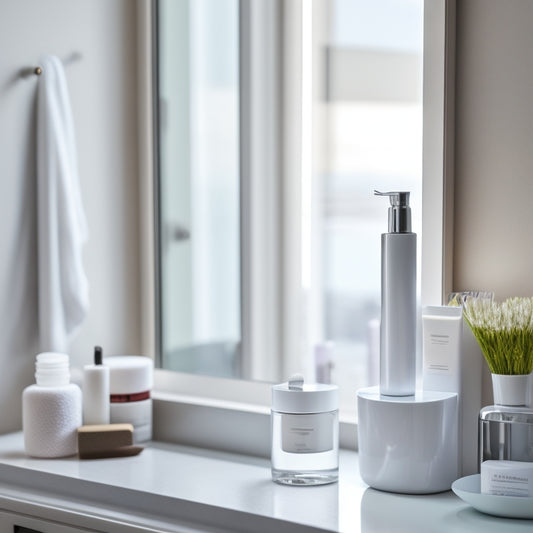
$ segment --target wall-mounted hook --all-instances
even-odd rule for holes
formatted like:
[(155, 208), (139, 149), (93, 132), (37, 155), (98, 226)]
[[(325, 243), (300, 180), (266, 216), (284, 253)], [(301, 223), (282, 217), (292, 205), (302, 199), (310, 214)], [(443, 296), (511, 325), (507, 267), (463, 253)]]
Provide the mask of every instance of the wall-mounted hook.
[[(26, 77), (34, 75), (40, 75), (44, 72), (41, 66), (37, 66), (35, 67), (30, 67), (24, 68), (19, 71), (19, 75), (22, 77)], [(63, 59), (62, 58), (62, 62), (65, 66), (71, 63), (75, 62), (79, 60), (84, 56), (79, 52), (73, 52), (68, 56)]]

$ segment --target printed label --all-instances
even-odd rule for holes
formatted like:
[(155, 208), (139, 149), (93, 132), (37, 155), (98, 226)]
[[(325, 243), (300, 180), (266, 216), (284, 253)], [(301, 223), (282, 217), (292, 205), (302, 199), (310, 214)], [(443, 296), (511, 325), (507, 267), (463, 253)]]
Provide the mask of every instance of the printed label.
[(458, 371), (457, 366), (459, 346), (457, 335), (452, 337), (448, 332), (450, 327), (456, 326), (450, 319), (434, 319), (431, 317), (424, 317), (430, 327), (424, 330), (423, 342), (424, 364), (424, 371), (429, 374), (444, 375), (451, 375)]
[(528, 477), (524, 476), (509, 474), (492, 473), (490, 481), (490, 487), (487, 494), (496, 495), (508, 496), (529, 497), (530, 495), (530, 481)]
[(282, 448), (284, 452), (293, 453), (317, 453), (329, 451), (333, 449), (333, 425), (334, 415), (330, 413), (322, 413), (318, 414), (298, 415), (282, 414)]
[(427, 340), (428, 343), (433, 351), (432, 358), (426, 361), (426, 370), (431, 372), (448, 375), (450, 372), (449, 360), (446, 350), (450, 343), (449, 335), (429, 334)]

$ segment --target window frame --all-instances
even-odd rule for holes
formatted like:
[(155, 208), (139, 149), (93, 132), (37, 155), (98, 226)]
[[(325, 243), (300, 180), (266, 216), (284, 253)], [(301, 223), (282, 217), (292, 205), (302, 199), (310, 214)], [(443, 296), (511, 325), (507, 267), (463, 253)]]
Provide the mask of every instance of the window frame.
[[(423, 158), (422, 259), (422, 305), (440, 303), (451, 289), (453, 246), (454, 97), (455, 75), (455, 18), (456, 0), (424, 0)], [(269, 456), (270, 383), (192, 375), (156, 368), (154, 392), (154, 435), (156, 439), (261, 456)], [(154, 186), (157, 169), (157, 92), (153, 82), (156, 74), (155, 13), (157, 0), (138, 0), (138, 50), (140, 235), (142, 350), (155, 359), (157, 337), (156, 220), (157, 210)], [(283, 85), (270, 85), (270, 99), (282, 97), (295, 105), (280, 108), (278, 116), (262, 116), (252, 87), (248, 87), (249, 116), (244, 112), (240, 127), (250, 133), (248, 150), (241, 161), (243, 172), (267, 168), (264, 175), (277, 172), (278, 177), (290, 172), (301, 172), (301, 153), (297, 150), (295, 160), (282, 159), (283, 147), (270, 146), (272, 162), (253, 159), (256, 143), (265, 142), (264, 129), (250, 126), (252, 115), (268, 121), (265, 125), (269, 142), (282, 131), (289, 130), (283, 137), (283, 143), (300, 143), (301, 131), (290, 128), (296, 122), (301, 129), (302, 114), (293, 94), (299, 73), (293, 68), (301, 52), (302, 26), (300, 16), (305, 0), (261, 2), (241, 0), (241, 11), (251, 23), (277, 20), (276, 13), (284, 12), (280, 53), (290, 53), (282, 74)], [(298, 235), (299, 213), (294, 213), (285, 201), (278, 216), (291, 220), (297, 236), (281, 235), (281, 227), (270, 228), (265, 238), (284, 279), (275, 278), (267, 293), (261, 291), (257, 286), (262, 266), (257, 264), (257, 249), (251, 246), (253, 230), (259, 219), (251, 211), (242, 215), (252, 231), (245, 235), (243, 266), (244, 283), (242, 314), (250, 316), (258, 307), (283, 304), (286, 314), (265, 327), (258, 315), (254, 322), (246, 325), (252, 333), (243, 339), (243, 346), (268, 342), (269, 353), (281, 346), (276, 353), (289, 352), (295, 340), (291, 327), (299, 321), (297, 295), (289, 282), (299, 272), (290, 266), (295, 251), (291, 243)], [(356, 448), (356, 419), (340, 414), (340, 442), (342, 447)], [(299, 185), (291, 185), (280, 178), (268, 193), (271, 200), (300, 195)], [(264, 60), (267, 52), (257, 42), (244, 59), (251, 68), (257, 58)], [(267, 216), (272, 216), (275, 201), (266, 202)], [(243, 426), (256, 438), (243, 439)], [(267, 9), (267, 19), (259, 13), (255, 9)], [(279, 32), (279, 28), (267, 27), (264, 31)], [(263, 91), (266, 87), (256, 83), (256, 90)], [(271, 68), (279, 68), (273, 56)], [(281, 369), (285, 372), (290, 369), (290, 363)], [(253, 194), (245, 189), (244, 194)]]

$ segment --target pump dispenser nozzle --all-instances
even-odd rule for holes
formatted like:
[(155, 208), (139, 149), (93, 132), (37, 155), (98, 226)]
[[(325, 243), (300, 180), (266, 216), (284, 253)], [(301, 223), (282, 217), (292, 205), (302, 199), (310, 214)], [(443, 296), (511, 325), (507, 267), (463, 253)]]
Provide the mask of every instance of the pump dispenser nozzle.
[(411, 210), (409, 206), (409, 202), (410, 192), (401, 191), (381, 192), (374, 189), (374, 194), (378, 196), (388, 196), (390, 199), (391, 206), (388, 211), (388, 229), (389, 233), (411, 233)]

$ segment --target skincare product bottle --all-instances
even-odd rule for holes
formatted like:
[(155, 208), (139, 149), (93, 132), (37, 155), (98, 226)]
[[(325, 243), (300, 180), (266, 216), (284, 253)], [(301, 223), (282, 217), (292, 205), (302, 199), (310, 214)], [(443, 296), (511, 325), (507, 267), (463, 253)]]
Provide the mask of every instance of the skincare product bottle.
[(314, 350), (315, 374), (316, 382), (319, 383), (327, 384), (331, 383), (331, 374), (334, 366), (333, 359), (334, 345), (332, 341), (325, 342), (316, 344)]
[(295, 375), (287, 382), (272, 387), (272, 410), (271, 414), (272, 428), (272, 446), (271, 450), (272, 478), (275, 482), (292, 485), (318, 485), (338, 481), (338, 389), (336, 385), (320, 384), (304, 384), (303, 376)]
[(388, 211), (388, 232), (381, 235), (382, 262), (381, 269), (381, 314), (380, 347), (380, 393), (389, 396), (410, 396), (415, 394), (416, 380), (416, 234), (411, 232), (411, 211), (409, 205), (410, 192), (384, 192), (374, 191), (377, 196), (389, 196), (391, 205)]
[(47, 352), (38, 354), (36, 360), (36, 384), (27, 387), (23, 392), (23, 427), (25, 452), (32, 457), (50, 458), (73, 455), (77, 453), (77, 428), (82, 425), (82, 395), (80, 389), (77, 385), (69, 383), (70, 378), (69, 369), (69, 358), (67, 354)]
[(119, 355), (104, 358), (104, 362), (110, 369), (110, 423), (131, 423), (134, 428), (133, 438), (134, 444), (152, 439), (152, 407), (151, 390), (153, 386), (153, 360), (144, 356)]
[(110, 380), (109, 367), (102, 364), (102, 347), (96, 346), (94, 350), (94, 364), (84, 366), (83, 379), (83, 423), (86, 425), (109, 424), (110, 420), (110, 393), (109, 382)]

